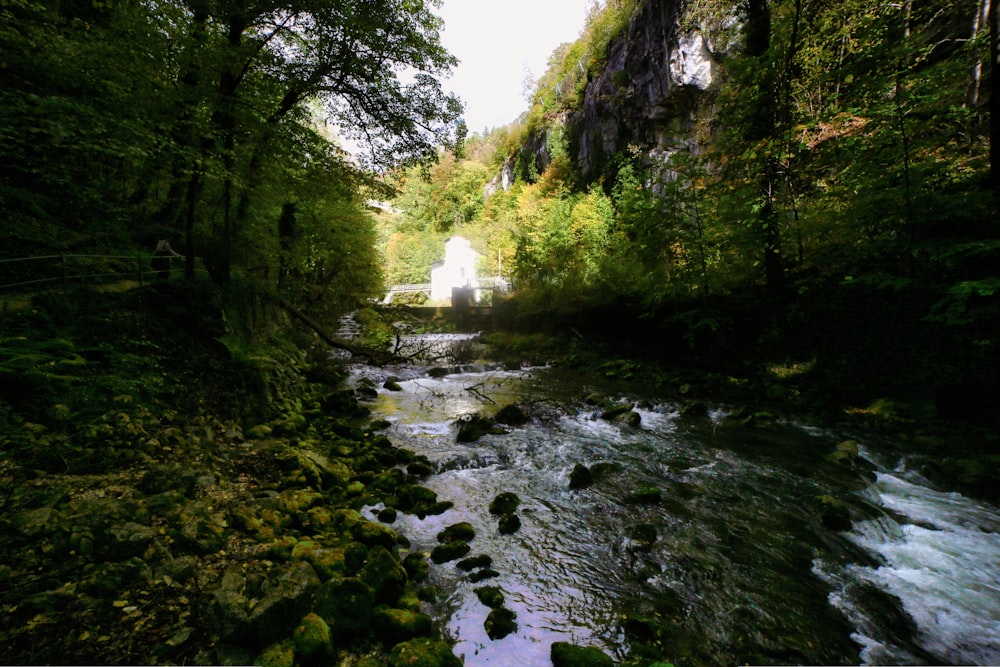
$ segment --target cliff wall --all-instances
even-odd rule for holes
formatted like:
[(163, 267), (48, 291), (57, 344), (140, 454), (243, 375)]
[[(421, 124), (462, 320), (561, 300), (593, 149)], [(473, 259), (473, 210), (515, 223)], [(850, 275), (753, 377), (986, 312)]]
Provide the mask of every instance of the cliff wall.
[[(708, 124), (726, 57), (739, 48), (740, 24), (733, 10), (704, 9), (710, 3), (694, 0), (646, 0), (631, 18), (626, 29), (609, 43), (605, 68), (588, 79), (580, 107), (564, 114), (554, 123), (562, 123), (570, 154), (576, 168), (585, 181), (593, 181), (605, 174), (612, 156), (627, 149), (644, 157), (648, 165), (669, 169), (669, 156), (677, 150), (687, 149), (697, 154), (709, 140)], [(547, 136), (551, 132), (551, 122), (547, 132), (540, 131), (529, 137), (522, 148), (542, 172), (550, 160)]]

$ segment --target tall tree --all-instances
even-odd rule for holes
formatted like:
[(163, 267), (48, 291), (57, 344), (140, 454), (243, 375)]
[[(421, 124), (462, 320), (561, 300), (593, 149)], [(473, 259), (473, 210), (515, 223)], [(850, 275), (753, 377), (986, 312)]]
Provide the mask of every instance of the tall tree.
[[(200, 34), (202, 17), (207, 16), (211, 31), (204, 40), (190, 39), (185, 46), (197, 53), (186, 55), (185, 61), (199, 64), (199, 82), (213, 81), (213, 90), (201, 84), (201, 94), (190, 101), (191, 109), (209, 109), (210, 125), (187, 172), (189, 205), (203, 200), (202, 188), (214, 183), (217, 210), (211, 230), (210, 261), (218, 280), (228, 280), (232, 259), (252, 212), (254, 196), (273, 157), (273, 142), (281, 138), (276, 129), (286, 123), (313, 123), (305, 105), (314, 100), (321, 101), (324, 120), (331, 120), (363, 150), (358, 155), (366, 165), (377, 166), (429, 158), (435, 145), (447, 142), (462, 107), (456, 98), (443, 94), (439, 80), (455, 62), (439, 43), (440, 20), (431, 10), (440, 0), (366, 0), (348, 3), (327, 0), (286, 3), (269, 0), (253, 3), (226, 0), (216, 3), (189, 0), (190, 19), (189, 34)], [(214, 169), (214, 173), (203, 175), (204, 169)]]

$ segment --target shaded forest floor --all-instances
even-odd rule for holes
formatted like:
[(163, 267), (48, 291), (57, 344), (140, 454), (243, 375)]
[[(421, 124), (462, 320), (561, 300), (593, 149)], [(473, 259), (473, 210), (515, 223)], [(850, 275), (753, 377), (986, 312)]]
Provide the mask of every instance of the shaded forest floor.
[[(390, 527), (394, 512), (440, 513), (449, 506), (418, 482), (430, 469), (413, 453), (397, 448), (368, 423), (367, 412), (341, 384), (342, 372), (303, 334), (298, 346), (279, 336), (252, 345), (230, 337), (217, 292), (211, 286), (163, 284), (119, 293), (80, 292), (36, 297), (31, 307), (5, 313), (0, 334), (0, 535), (0, 662), (7, 664), (287, 664), (322, 659), (361, 665), (395, 664), (419, 653), (449, 665), (450, 651), (421, 609), (421, 598), (435, 594), (425, 583), (429, 562), (421, 553), (402, 561), (408, 543)], [(378, 520), (363, 508), (376, 505), (391, 511)]]

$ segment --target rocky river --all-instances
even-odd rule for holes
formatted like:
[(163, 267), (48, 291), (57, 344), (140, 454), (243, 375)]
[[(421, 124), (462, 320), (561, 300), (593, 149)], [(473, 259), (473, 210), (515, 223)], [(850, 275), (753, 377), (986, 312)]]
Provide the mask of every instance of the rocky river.
[[(428, 457), (435, 471), (424, 483), (455, 506), (445, 514), (423, 518), (403, 514), (392, 527), (409, 538), (413, 549), (432, 552), (444, 527), (465, 521), (474, 528), (470, 556), (485, 556), (477, 570), (448, 561), (431, 570), (440, 595), (432, 613), (469, 667), (547, 664), (554, 641), (594, 647), (618, 661), (630, 656), (671, 661), (678, 665), (765, 664), (1000, 664), (1000, 511), (994, 506), (934, 488), (901, 458), (881, 459), (864, 434), (836, 432), (770, 414), (754, 414), (733, 406), (658, 400), (551, 369), (448, 363), (447, 346), (474, 344), (474, 335), (415, 336), (404, 342), (423, 351), (424, 360), (395, 367), (356, 367), (352, 382), (380, 387), (369, 403), (374, 418), (386, 419), (392, 442)], [(499, 590), (513, 625), (502, 638), (491, 630), (493, 611), (476, 591), (486, 586)], [(518, 528), (503, 527), (489, 507), (499, 494), (516, 494)], [(459, 429), (475, 415), (485, 417), (489, 427), (480, 438), (459, 438)], [(493, 423), (488, 418), (513, 404), (527, 417), (524, 424)]]

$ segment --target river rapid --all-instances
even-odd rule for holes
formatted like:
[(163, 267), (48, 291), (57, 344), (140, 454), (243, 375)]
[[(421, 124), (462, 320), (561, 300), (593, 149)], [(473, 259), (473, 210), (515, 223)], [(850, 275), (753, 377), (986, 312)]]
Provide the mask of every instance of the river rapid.
[[(651, 401), (549, 368), (504, 370), (496, 366), (452, 365), (444, 377), (429, 377), (430, 366), (441, 366), (449, 345), (470, 345), (466, 336), (412, 337), (407, 343), (425, 350), (427, 361), (393, 368), (356, 367), (352, 381), (399, 379), (400, 392), (382, 388), (369, 405), (375, 418), (387, 420), (390, 440), (430, 459), (435, 473), (421, 482), (455, 505), (442, 515), (420, 518), (403, 514), (392, 526), (411, 541), (413, 551), (431, 552), (443, 528), (466, 520), (476, 529), (471, 555), (490, 555), (496, 576), (474, 584), (452, 561), (432, 568), (432, 582), (440, 593), (431, 611), (468, 667), (550, 665), (550, 645), (558, 640), (598, 648), (616, 659), (671, 660), (678, 666), (754, 664), (1000, 664), (1000, 510), (987, 504), (933, 489), (901, 460), (877, 461), (860, 435), (835, 433), (787, 420), (738, 420), (724, 404), (688, 413), (683, 403)], [(508, 403), (521, 405), (531, 417), (528, 423), (467, 443), (457, 443), (458, 420), (474, 413), (491, 415)], [(489, 611), (474, 591), (484, 585), (500, 587), (518, 629), (502, 639), (490, 640), (484, 625)], [(582, 400), (594, 391), (616, 402), (631, 401), (642, 422), (638, 427), (601, 418), (602, 409)], [(520, 530), (502, 535), (489, 503), (504, 491), (519, 495)], [(831, 461), (829, 455), (847, 438), (857, 441), (859, 458), (853, 467)], [(595, 481), (585, 488), (570, 489), (570, 474), (578, 463), (591, 469)], [(849, 513), (849, 526), (829, 519), (831, 506)], [(660, 496), (637, 498), (637, 490), (655, 487)]]

